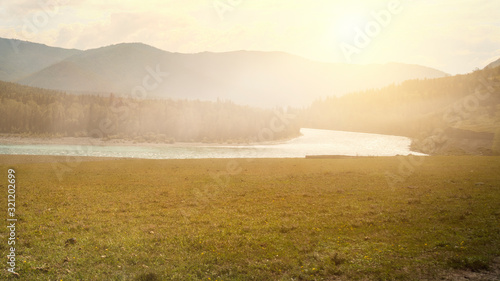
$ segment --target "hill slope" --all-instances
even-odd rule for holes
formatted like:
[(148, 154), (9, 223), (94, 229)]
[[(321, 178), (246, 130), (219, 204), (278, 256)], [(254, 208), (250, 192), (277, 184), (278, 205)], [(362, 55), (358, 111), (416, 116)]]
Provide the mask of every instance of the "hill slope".
[(397, 86), (392, 85), (379, 90), (373, 90), (349, 94), (339, 98), (332, 97), (325, 100), (317, 100), (305, 113), (303, 126), (315, 128), (402, 135), (414, 138), (413, 149), (432, 154), (454, 154), (458, 153), (485, 154), (500, 153), (500, 67), (481, 70), (465, 75), (425, 80), (408, 80)]
[(500, 59), (497, 60), (492, 62), (485, 67), (485, 69), (490, 68), (494, 68), (500, 66)]

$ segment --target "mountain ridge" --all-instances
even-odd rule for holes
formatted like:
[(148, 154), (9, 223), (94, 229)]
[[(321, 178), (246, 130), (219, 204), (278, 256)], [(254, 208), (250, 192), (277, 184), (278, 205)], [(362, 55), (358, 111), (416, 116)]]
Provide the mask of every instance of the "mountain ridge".
[[(174, 53), (162, 50), (141, 42), (116, 44), (82, 51), (56, 48), (46, 62), (38, 62), (33, 58), (38, 67), (30, 73), (19, 74), (14, 78), (0, 75), (0, 80), (9, 81), (31, 86), (70, 92), (103, 93), (110, 92), (123, 95), (130, 95), (139, 88), (147, 89), (147, 96), (153, 98), (174, 98), (211, 100), (222, 99), (231, 100), (237, 103), (263, 107), (286, 106), (304, 106), (321, 97), (336, 96), (371, 88), (377, 88), (411, 79), (421, 79), (442, 77), (448, 74), (432, 68), (416, 65), (395, 63), (362, 65), (355, 65), (336, 63), (318, 62), (283, 52), (269, 52), (244, 50), (227, 52)], [(39, 52), (42, 61), (46, 49), (39, 44), (34, 46), (45, 50)]]
[(13, 39), (0, 38), (0, 80), (12, 82), (21, 79), (33, 72), (39, 71), (53, 64), (63, 60), (82, 51), (75, 49), (67, 49), (56, 47), (46, 46), (48, 45)]

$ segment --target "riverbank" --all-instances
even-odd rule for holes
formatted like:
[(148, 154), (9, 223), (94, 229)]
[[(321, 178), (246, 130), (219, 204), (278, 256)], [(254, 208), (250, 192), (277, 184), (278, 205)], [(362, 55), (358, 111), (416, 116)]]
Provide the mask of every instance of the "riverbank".
[(70, 145), (93, 146), (134, 146), (167, 147), (173, 147), (180, 146), (184, 147), (195, 146), (214, 146), (212, 147), (232, 145), (233, 146), (281, 144), (294, 138), (262, 142), (245, 143), (241, 142), (224, 142), (220, 143), (206, 142), (153, 142), (139, 141), (127, 139), (108, 139), (84, 137), (27, 137), (16, 135), (4, 135), (6, 134), (0, 136), (0, 145)]
[(497, 140), (496, 144), (493, 140), (476, 139), (454, 138), (443, 136), (432, 136), (422, 140), (416, 139), (412, 139), (411, 148), (414, 151), (425, 153), (432, 155), (482, 155), (487, 156), (500, 155), (500, 147)]
[[(245, 159), (157, 160), (125, 159), (102, 161), (82, 161), (60, 157), (31, 156), (31, 163), (22, 163), (23, 156), (11, 155), (0, 159), (0, 170), (14, 169), (17, 183), (16, 212), (20, 226), (16, 246), (18, 273), (23, 280), (210, 280), (379, 280), (493, 280), (497, 277), (500, 236), (498, 229), (500, 222), (500, 157), (388, 157), (333, 159)], [(5, 270), (0, 273), (1, 280), (18, 279)], [(391, 174), (403, 179), (395, 183), (388, 180)], [(401, 169), (403, 163), (414, 163), (411, 169)], [(1, 232), (0, 240), (7, 241), (6, 232)], [(0, 246), (6, 252), (7, 242)]]

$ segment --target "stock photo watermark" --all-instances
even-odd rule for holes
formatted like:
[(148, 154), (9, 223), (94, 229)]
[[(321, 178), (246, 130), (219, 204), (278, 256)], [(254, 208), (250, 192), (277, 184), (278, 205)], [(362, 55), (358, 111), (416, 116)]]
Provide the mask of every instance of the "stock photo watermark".
[[(38, 33), (44, 29), (47, 28), (51, 20), (60, 14), (61, 7), (68, 3), (68, 0), (50, 0), (44, 1), (40, 0), (36, 2), (39, 10), (23, 18), (23, 23), (20, 31), (18, 37), (25, 39), (31, 39)], [(18, 48), (22, 41), (10, 39), (11, 45), (15, 52), (15, 53), (19, 53), (19, 48)]]
[(213, 2), (213, 6), (216, 12), (220, 19), (220, 20), (224, 20), (225, 18), (226, 13), (231, 12), (232, 12), (244, 1), (242, 0), (214, 0)]
[[(464, 122), (471, 114), (479, 109), (480, 104), (485, 102), (495, 93), (496, 89), (500, 88), (500, 82), (491, 81), (486, 77), (482, 76), (478, 78), (479, 86), (474, 89), (474, 92), (458, 100), (445, 108), (441, 118), (446, 128), (452, 128)], [(422, 166), (425, 161), (425, 156), (417, 156), (411, 155), (407, 157), (400, 156), (397, 173), (386, 172), (386, 179), (389, 186), (393, 189), (399, 184), (405, 182), (407, 178), (411, 176), (418, 167)], [(423, 153), (431, 155), (436, 153), (440, 146), (451, 140), (444, 128), (435, 128), (432, 132), (430, 136), (426, 137), (422, 142), (421, 149)]]
[(364, 28), (354, 27), (355, 34), (352, 43), (340, 42), (339, 46), (345, 58), (348, 62), (352, 62), (352, 56), (361, 53), (363, 49), (370, 45), (373, 39), (379, 35), (385, 27), (386, 28), (392, 22), (393, 16), (400, 14), (404, 10), (399, 0), (393, 0), (388, 3), (386, 9), (378, 11), (372, 11), (370, 14), (372, 19), (365, 24)]
[[(238, 159), (228, 160), (225, 170), (217, 173), (209, 172), (209, 175), (215, 183), (215, 187), (213, 184), (206, 184), (201, 190), (198, 188), (193, 189), (194, 205), (198, 207), (201, 207), (210, 205), (210, 201), (214, 199), (222, 190), (230, 185), (232, 177), (239, 174), (244, 170)], [(285, 130), (297, 117), (296, 115), (275, 110), (273, 116), (266, 127), (260, 129), (258, 133), (250, 142), (265, 142), (272, 141), (275, 135)], [(181, 214), (186, 221), (190, 223), (190, 217), (200, 212), (192, 208), (188, 210), (184, 209), (181, 209)], [(252, 150), (253, 155), (248, 155), (246, 161), (250, 162), (254, 160), (254, 158), (258, 157), (256, 148)]]
[(78, 154), (80, 156), (67, 156), (64, 162), (56, 162), (51, 164), (59, 181), (62, 181), (65, 173), (70, 172), (78, 166), (82, 161), (81, 156), (88, 156), (92, 150), (92, 146), (97, 144), (97, 140), (103, 139), (106, 136), (112, 134), (116, 131), (117, 125), (115, 122), (123, 122), (129, 118), (130, 118), (130, 111), (138, 106), (139, 101), (147, 98), (148, 94), (152, 91), (156, 90), (170, 75), (170, 73), (162, 71), (159, 63), (153, 68), (147, 65), (145, 68), (146, 75), (141, 80), (142, 83), (132, 88), (128, 95), (121, 96), (120, 103), (118, 99), (114, 99), (110, 105), (110, 111), (118, 116), (116, 121), (114, 121), (106, 117), (102, 119), (98, 122), (98, 128), (93, 129), (87, 133), (88, 141), (88, 146), (81, 146), (77, 149), (77, 153), (74, 150), (66, 151), (67, 154)]
[(8, 234), (7, 247), (8, 251), (7, 258), (7, 271), (16, 275), (19, 275), (16, 271), (16, 225), (17, 221), (16, 212), (16, 177), (14, 169), (8, 169), (7, 174), (8, 179), (7, 200), (7, 224)]

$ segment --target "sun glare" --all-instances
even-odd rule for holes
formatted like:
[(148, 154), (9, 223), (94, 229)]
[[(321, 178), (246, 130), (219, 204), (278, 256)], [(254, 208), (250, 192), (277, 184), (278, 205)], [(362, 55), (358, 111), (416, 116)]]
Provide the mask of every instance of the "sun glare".
[(362, 11), (358, 9), (350, 9), (340, 15), (333, 23), (335, 35), (339, 37), (339, 39), (352, 39), (355, 33), (356, 28), (362, 28), (364, 21), (364, 17)]

